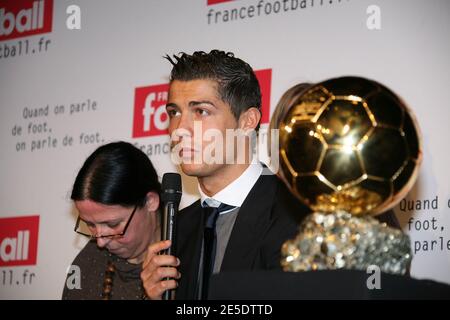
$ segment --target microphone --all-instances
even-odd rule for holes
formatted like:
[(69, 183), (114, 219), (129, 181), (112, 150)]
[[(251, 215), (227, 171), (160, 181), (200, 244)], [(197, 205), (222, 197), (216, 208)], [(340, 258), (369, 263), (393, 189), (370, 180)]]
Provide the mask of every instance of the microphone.
[[(176, 216), (178, 212), (178, 209), (182, 194), (181, 176), (177, 173), (164, 173), (162, 181), (162, 189), (161, 200), (163, 203), (163, 213), (161, 227), (161, 241), (171, 240), (171, 247), (163, 251), (162, 254), (169, 255), (175, 255), (176, 239), (175, 235), (176, 229)], [(166, 290), (162, 296), (163, 300), (173, 300), (174, 296), (174, 290)], [(165, 279), (169, 281), (169, 278)]]

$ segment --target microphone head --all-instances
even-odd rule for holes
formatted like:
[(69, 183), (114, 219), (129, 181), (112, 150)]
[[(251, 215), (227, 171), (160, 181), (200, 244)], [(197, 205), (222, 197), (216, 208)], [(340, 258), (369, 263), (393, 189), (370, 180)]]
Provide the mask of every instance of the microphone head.
[(179, 203), (181, 199), (182, 191), (182, 187), (181, 178), (180, 174), (176, 173), (164, 173), (162, 180), (162, 193), (161, 198), (163, 202), (175, 202)]

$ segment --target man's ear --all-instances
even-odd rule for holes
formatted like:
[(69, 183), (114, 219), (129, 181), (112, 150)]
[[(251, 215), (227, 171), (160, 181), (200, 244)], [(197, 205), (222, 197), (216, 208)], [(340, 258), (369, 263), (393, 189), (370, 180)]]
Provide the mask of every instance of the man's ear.
[(159, 208), (160, 200), (158, 193), (151, 191), (149, 192), (148, 192), (146, 196), (147, 200), (146, 207), (148, 212), (155, 212)]
[(259, 123), (261, 118), (261, 113), (258, 108), (254, 107), (252, 107), (246, 110), (247, 111), (242, 112), (239, 118), (239, 128), (245, 131), (251, 130), (255, 130)]

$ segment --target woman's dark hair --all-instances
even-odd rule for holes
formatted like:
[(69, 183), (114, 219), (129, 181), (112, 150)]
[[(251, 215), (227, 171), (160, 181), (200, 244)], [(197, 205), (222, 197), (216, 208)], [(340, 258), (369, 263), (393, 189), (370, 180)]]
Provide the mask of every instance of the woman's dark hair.
[(213, 50), (208, 53), (201, 51), (197, 51), (190, 55), (183, 52), (178, 55), (174, 55), (173, 58), (167, 55), (165, 57), (173, 66), (170, 77), (170, 81), (178, 80), (183, 81), (188, 81), (202, 79), (215, 80), (218, 84), (218, 92), (221, 100), (229, 104), (234, 117), (238, 120), (241, 113), (252, 107), (257, 108), (261, 113), (261, 95), (259, 83), (254, 72), (249, 64), (240, 59), (235, 57), (233, 53), (217, 50)]
[(144, 207), (146, 200), (146, 195), (150, 190), (160, 194), (161, 188), (157, 174), (149, 158), (140, 150), (131, 144), (126, 142), (114, 142), (102, 146), (95, 150), (86, 160), (80, 170), (75, 180), (71, 196), (71, 199), (75, 201), (84, 200), (91, 200), (106, 205), (137, 206)]

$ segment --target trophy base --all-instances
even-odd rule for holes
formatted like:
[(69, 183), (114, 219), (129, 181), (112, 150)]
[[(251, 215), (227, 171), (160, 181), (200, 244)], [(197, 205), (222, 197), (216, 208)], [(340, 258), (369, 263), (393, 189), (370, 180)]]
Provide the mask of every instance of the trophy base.
[(339, 211), (334, 213), (324, 213), (316, 212), (306, 217), (300, 228), (300, 232), (297, 237), (284, 243), (282, 249), (282, 259), (281, 263), (284, 271), (298, 272), (302, 271), (343, 269), (366, 270), (370, 266), (378, 266), (382, 272), (403, 275), (408, 273), (412, 257), (409, 236), (404, 234), (399, 230), (391, 228), (369, 216), (356, 217), (345, 211)]

